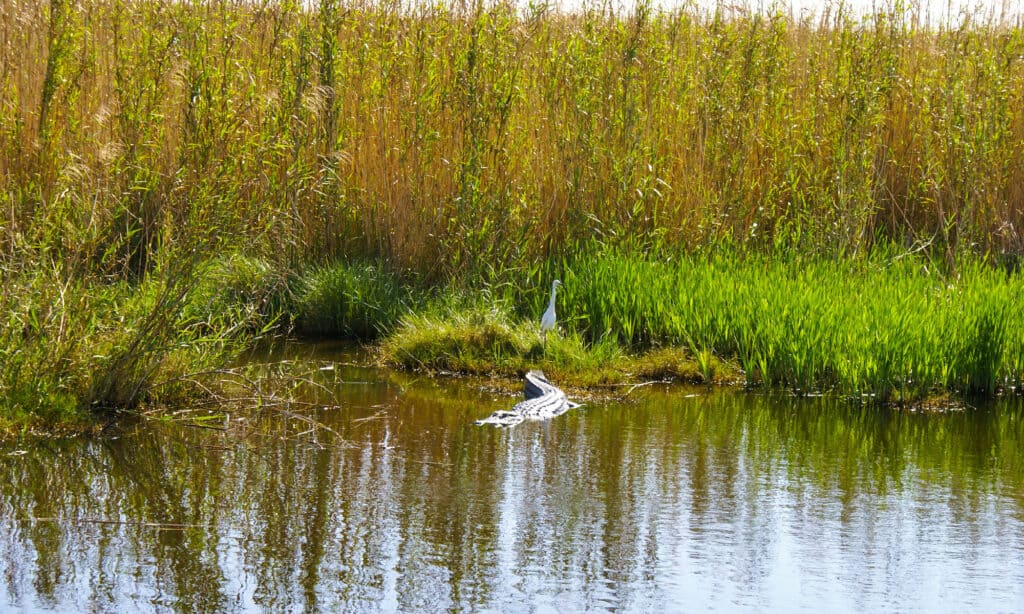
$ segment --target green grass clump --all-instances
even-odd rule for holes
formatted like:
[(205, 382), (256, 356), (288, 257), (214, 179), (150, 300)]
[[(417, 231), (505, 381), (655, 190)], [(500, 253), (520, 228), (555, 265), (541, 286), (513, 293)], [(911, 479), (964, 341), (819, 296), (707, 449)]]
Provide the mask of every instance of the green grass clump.
[(621, 382), (629, 378), (626, 358), (619, 346), (611, 339), (588, 343), (577, 333), (560, 336), (551, 332), (543, 344), (537, 323), (514, 318), (507, 306), (471, 304), (456, 300), (445, 303), (429, 305), (422, 311), (407, 315), (394, 333), (382, 342), (380, 350), (384, 362), (401, 368), (471, 374), (520, 375), (530, 369), (543, 369), (548, 376), (564, 384), (579, 385), (596, 385)]
[(462, 308), (448, 306), (429, 309), (425, 312), (409, 314), (402, 318), (400, 326), (393, 335), (383, 341), (381, 348), (385, 362), (404, 368), (469, 373), (488, 373), (513, 369), (524, 362), (526, 357), (539, 357), (542, 350), (537, 332), (524, 323), (514, 323), (504, 309), (481, 306)]
[(610, 338), (637, 351), (654, 346), (684, 346), (709, 381), (716, 361), (734, 362), (742, 368), (747, 384), (780, 385), (802, 392), (825, 391), (883, 399), (919, 399), (943, 390), (990, 395), (999, 387), (1020, 384), (1024, 334), (1024, 310), (1019, 299), (1024, 288), (1024, 278), (967, 257), (951, 272), (923, 257), (878, 254), (858, 259), (792, 258), (729, 254), (674, 259), (615, 254), (580, 257), (567, 265), (560, 307), (569, 327), (591, 340)]
[(264, 293), (251, 287), (244, 291), (226, 282), (230, 279), (251, 281), (253, 271), (263, 271), (262, 280), (272, 276), (253, 262), (195, 264), (178, 257), (138, 282), (111, 281), (69, 272), (57, 266), (50, 269), (30, 268), (8, 273), (0, 302), (7, 316), (0, 324), (0, 429), (89, 429), (104, 419), (108, 409), (133, 409), (143, 404), (177, 404), (208, 393), (216, 384), (199, 385), (191, 376), (225, 365), (273, 321), (272, 310), (262, 312)]
[(328, 266), (317, 268), (305, 273), (298, 282), (292, 307), (294, 320), (300, 333), (307, 335), (374, 339), (390, 332), (409, 308), (413, 299), (411, 291), (380, 264), (352, 264), (339, 262)]

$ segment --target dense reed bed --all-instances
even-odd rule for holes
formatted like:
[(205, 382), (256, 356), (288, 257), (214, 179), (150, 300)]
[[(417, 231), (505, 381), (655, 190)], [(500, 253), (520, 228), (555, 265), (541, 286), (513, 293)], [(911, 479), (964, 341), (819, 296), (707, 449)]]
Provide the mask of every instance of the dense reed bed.
[(1020, 302), (1024, 278), (976, 262), (962, 263), (955, 275), (936, 271), (928, 261), (912, 257), (896, 259), (877, 256), (859, 260), (778, 259), (758, 257), (685, 258), (671, 263), (634, 257), (606, 257), (585, 260), (567, 274), (565, 300), (572, 312), (580, 314), (590, 336), (610, 336), (627, 345), (683, 344), (697, 357), (709, 352), (738, 361), (749, 383), (780, 384), (802, 391), (827, 390), (882, 398), (919, 399), (942, 389), (991, 395), (998, 385), (1017, 385), (1024, 374), (1024, 307)]
[(955, 23), (924, 23), (913, 8), (896, 1), (865, 17), (828, 6), (818, 16), (798, 18), (780, 6), (757, 11), (727, 6), (660, 10), (642, 2), (629, 12), (589, 3), (570, 15), (538, 3), (521, 9), (507, 2), (425, 3), (325, 0), (311, 3), (24, 0), (0, 8), (0, 176), (3, 182), (3, 249), (8, 254), (56, 228), (72, 230), (59, 247), (86, 254), (103, 270), (144, 269), (163, 240), (197, 225), (218, 227), (229, 241), (248, 247), (256, 237), (265, 249), (292, 260), (365, 254), (437, 280), (509, 265), (528, 267), (592, 239), (641, 247), (655, 241), (691, 248), (721, 241), (835, 254), (860, 253), (878, 241), (903, 244), (931, 241), (937, 250), (975, 249), (1019, 253), (1024, 209), (1024, 39), (1019, 18), (964, 14)]
[[(988, 265), (1013, 261), (1021, 253), (1024, 206), (1024, 31), (1019, 16), (963, 14), (954, 21), (930, 24), (901, 2), (862, 17), (832, 5), (813, 17), (793, 16), (781, 5), (758, 11), (730, 6), (659, 9), (643, 1), (628, 11), (595, 2), (570, 13), (542, 4), (355, 1), (197, 2), (106, 0), (25, 0), (0, 4), (0, 365), (3, 402), (19, 415), (138, 405), (170, 391), (272, 328), (371, 338), (410, 328), (408, 313), (430, 314), (439, 294), (473, 294), (486, 287), (516, 327), (537, 304), (526, 291), (558, 269), (567, 275), (572, 355), (602, 343), (687, 347), (703, 371), (734, 357), (753, 381), (879, 394), (938, 385), (991, 392), (995, 382), (1018, 378), (1013, 300), (992, 298), (1013, 285)], [(868, 275), (878, 245), (923, 251), (948, 277), (921, 274), (899, 266)], [(734, 253), (736, 302), (719, 293), (720, 264), (710, 255), (685, 279), (686, 254)], [(885, 301), (856, 298), (840, 309), (804, 278), (865, 298), (869, 278)], [(955, 317), (950, 286), (973, 298), (980, 311)], [(607, 292), (631, 279), (653, 283), (632, 297)], [(969, 324), (956, 349), (942, 326)], [(938, 352), (926, 360), (899, 348), (904, 342)], [(875, 361), (864, 365), (847, 357), (862, 347)], [(781, 304), (780, 286), (805, 303)], [(774, 268), (779, 257), (809, 269)]]

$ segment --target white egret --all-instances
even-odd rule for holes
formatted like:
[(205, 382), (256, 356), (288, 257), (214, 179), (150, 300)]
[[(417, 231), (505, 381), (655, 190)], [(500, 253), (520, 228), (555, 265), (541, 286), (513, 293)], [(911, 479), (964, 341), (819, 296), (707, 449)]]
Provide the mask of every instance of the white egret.
[(542, 339), (546, 346), (546, 333), (550, 330), (555, 330), (556, 326), (556, 310), (555, 305), (557, 288), (563, 284), (556, 278), (552, 284), (550, 300), (548, 307), (541, 319), (541, 329)]

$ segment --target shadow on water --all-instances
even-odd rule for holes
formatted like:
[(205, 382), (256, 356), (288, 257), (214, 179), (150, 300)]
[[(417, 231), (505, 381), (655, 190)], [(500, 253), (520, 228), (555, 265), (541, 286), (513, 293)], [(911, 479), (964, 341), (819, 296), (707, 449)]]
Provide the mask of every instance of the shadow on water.
[(311, 388), (309, 400), (336, 408), (309, 412), (333, 433), (268, 410), (223, 432), (160, 421), (139, 424), (116, 438), (6, 443), (0, 451), (0, 606), (23, 608), (133, 611), (164, 607), (179, 611), (284, 610), (521, 610), (526, 609), (671, 611), (712, 607), (770, 610), (932, 610), (1019, 611), (1024, 601), (1024, 428), (1019, 401), (1005, 400), (967, 412), (925, 415), (861, 408), (835, 401), (681, 389), (648, 390), (631, 404), (591, 404), (552, 421), (507, 430), (476, 427), (471, 422), (515, 401), (472, 380), (438, 381), (352, 367), (323, 372), (323, 389)]

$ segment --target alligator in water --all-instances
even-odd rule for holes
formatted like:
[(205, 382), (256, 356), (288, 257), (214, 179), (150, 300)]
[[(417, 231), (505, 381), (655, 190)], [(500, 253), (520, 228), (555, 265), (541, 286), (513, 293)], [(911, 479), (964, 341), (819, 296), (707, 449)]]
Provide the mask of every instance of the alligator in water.
[(568, 400), (564, 392), (547, 380), (542, 371), (534, 370), (527, 373), (525, 377), (524, 390), (525, 399), (509, 410), (498, 410), (488, 417), (474, 422), (478, 425), (491, 424), (498, 426), (513, 426), (527, 420), (546, 420), (562, 414), (570, 409), (577, 408), (580, 404)]

